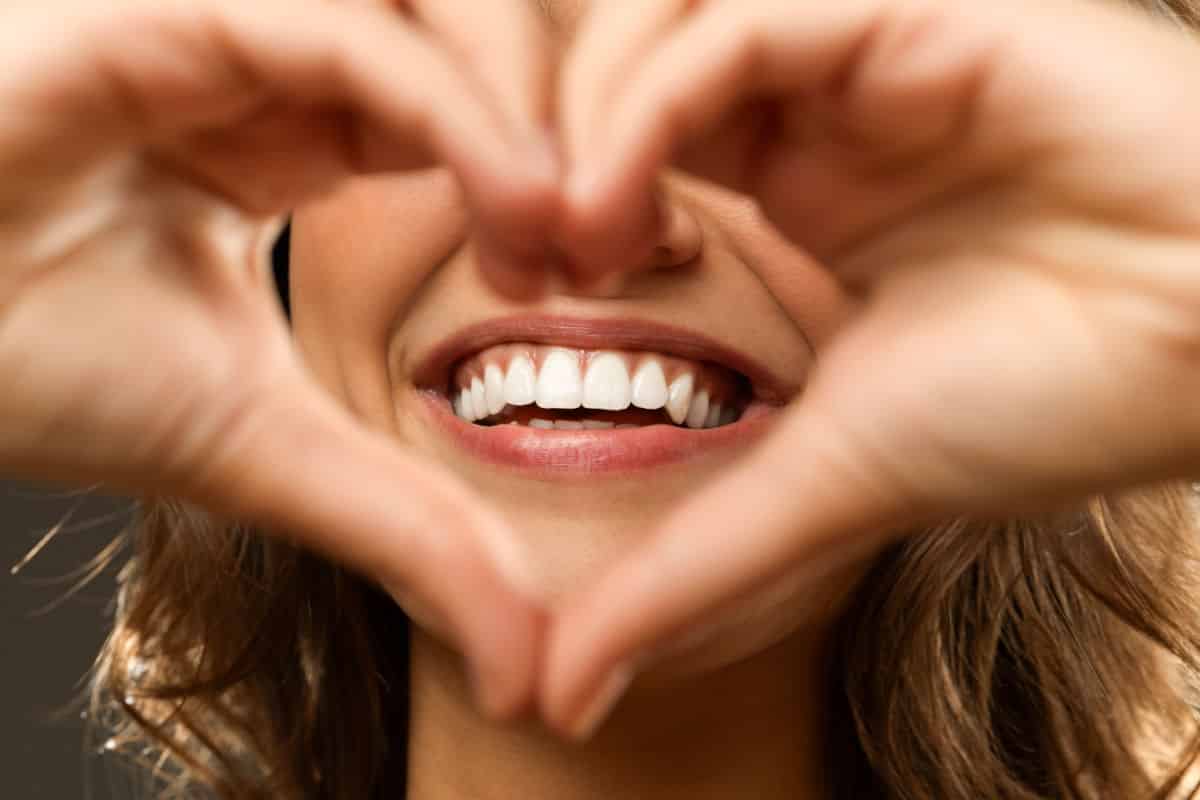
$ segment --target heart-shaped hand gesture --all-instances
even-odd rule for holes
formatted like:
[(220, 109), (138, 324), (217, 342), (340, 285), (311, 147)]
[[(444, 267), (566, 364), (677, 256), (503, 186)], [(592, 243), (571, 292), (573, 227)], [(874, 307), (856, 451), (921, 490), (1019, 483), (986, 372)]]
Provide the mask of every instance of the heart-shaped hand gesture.
[[(545, 715), (563, 730), (583, 734), (596, 724), (638, 666), (746, 617), (738, 611), (864, 557), (913, 524), (962, 512), (1013, 513), (1107, 489), (1183, 475), (1197, 466), (1200, 320), (1200, 112), (1194, 76), (1200, 73), (1200, 46), (1126, 8), (1037, 0), (993, 4), (904, 0), (855, 0), (799, 6), (786, 0), (668, 0), (634, 8), (597, 3), (562, 71), (560, 128), (570, 172), (564, 244), (589, 280), (654, 244), (656, 175), (672, 164), (751, 195), (782, 232), (816, 257), (861, 299), (858, 314), (822, 352), (804, 394), (752, 456), (669, 515), (664, 525), (560, 611), (551, 634), (542, 697)], [(787, 275), (764, 274), (763, 281), (786, 288)]]
[[(450, 164), (482, 219), (514, 236), (546, 214), (555, 176), (535, 148), (547, 75), (532, 71), (537, 62), (511, 56), (537, 45), (542, 32), (532, 11), (519, 2), (490, 3), (459, 16), (445, 3), (412, 2), (406, 16), (376, 5), (311, 2), (148, 2), (23, 4), (6, 10), (0, 49), (0, 351), (0, 469), (12, 474), (87, 482), (195, 500), (227, 514), (259, 521), (360, 570), (387, 586), (412, 614), (452, 636), (491, 691), (484, 704), (499, 711), (528, 700), (539, 647), (541, 612), (523, 593), (504, 525), (455, 479), (361, 426), (312, 379), (296, 356), (271, 283), (267, 257), (279, 215), (351, 174)], [(482, 92), (477, 75), (488, 75), (498, 90)], [(481, 31), (491, 31), (492, 48), (476, 48)]]
[[(1184, 77), (1200, 71), (1200, 47), (1119, 10), (1043, 0), (968, 5), (930, 0), (854, 0), (802, 8), (781, 0), (595, 4), (560, 72), (557, 130), (568, 172), (562, 185), (538, 145), (553, 86), (537, 24), (524, 3), (412, 2), (405, 17), (379, 7), (322, 3), (149, 3), (13, 12), (0, 56), (0, 97), (13, 98), (1, 127), (0, 372), (12, 388), (0, 400), (0, 464), (7, 470), (181, 495), (277, 527), (381, 580), (422, 621), (447, 631), (470, 658), (489, 709), (510, 712), (528, 699), (540, 671), (542, 712), (553, 725), (579, 735), (595, 725), (638, 663), (703, 620), (709, 630), (761, 593), (866, 555), (901, 528), (931, 516), (1039, 504), (1183, 472), (1197, 462), (1194, 347), (1200, 339), (1200, 157), (1187, 154), (1200, 117)], [(577, 280), (593, 281), (648, 247), (659, 220), (653, 182), (671, 164), (752, 195), (779, 229), (861, 295), (862, 311), (823, 354), (804, 394), (750, 458), (679, 508), (633, 553), (557, 611), (544, 654), (537, 604), (525, 598), (503, 525), (452, 479), (363, 429), (316, 388), (293, 354), (262, 267), (269, 215), (296, 205), (347, 174), (431, 165), (450, 165), (465, 190), (491, 253), (535, 252), (552, 232)], [(531, 290), (517, 258), (490, 260), (487, 274), (515, 295)], [(68, 19), (72, 47), (51, 46), (50, 19)]]

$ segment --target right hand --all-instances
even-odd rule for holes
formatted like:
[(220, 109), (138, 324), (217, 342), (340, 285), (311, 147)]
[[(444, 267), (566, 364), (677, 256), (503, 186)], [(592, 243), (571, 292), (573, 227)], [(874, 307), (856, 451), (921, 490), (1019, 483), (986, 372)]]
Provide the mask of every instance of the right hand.
[(497, 715), (513, 713), (531, 698), (543, 619), (536, 603), (526, 598), (504, 525), (449, 476), (357, 423), (304, 369), (291, 343), (270, 282), (267, 256), (282, 213), (351, 174), (447, 165), (455, 172), (483, 225), (520, 237), (550, 214), (555, 182), (552, 165), (528, 145), (541, 130), (547, 73), (539, 25), (522, 0), (470, 4), (470, 11), (410, 0), (407, 17), (378, 3), (123, 0), (116, 3), (48, 2), (5, 8), (0, 39), (0, 474), (105, 485), (142, 494), (171, 494), (280, 531), (378, 580), (416, 617), (454, 636), (486, 691), (484, 706)]

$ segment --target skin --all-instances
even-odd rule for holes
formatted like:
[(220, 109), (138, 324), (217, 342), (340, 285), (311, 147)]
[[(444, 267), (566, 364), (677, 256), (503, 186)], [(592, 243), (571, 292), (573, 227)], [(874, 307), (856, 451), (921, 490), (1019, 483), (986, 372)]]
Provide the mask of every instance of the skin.
[[(276, 528), (381, 582), (422, 624), (414, 667), (421, 680), (413, 728), (433, 753), (477, 739), (508, 772), (461, 773), (479, 795), (520, 784), (586, 794), (603, 781), (663, 780), (672, 758), (638, 765), (651, 747), (725, 773), (712, 781), (736, 797), (756, 775), (819, 793), (807, 722), (817, 716), (806, 666), (820, 649), (823, 622), (873, 551), (899, 528), (944, 514), (1012, 511), (1193, 472), (1200, 461), (1196, 407), (1200, 329), (1200, 158), (1191, 139), (1200, 119), (1187, 77), (1200, 69), (1196, 43), (1112, 7), (1055, 0), (970, 4), (916, 0), (852, 0), (805, 9), (776, 0), (598, 5), (555, 43), (541, 38), (527, 4), (410, 3), (408, 18), (368, 3), (130, 3), (114, 11), (68, 2), (8, 12), (0, 49), (0, 167), (0, 376), (0, 464), (6, 472), (181, 496)], [(784, 370), (796, 368), (802, 331), (819, 344), (801, 395), (745, 459), (690, 464), (653, 491), (615, 482), (552, 496), (458, 459), (412, 423), (407, 360), (455, 320), (505, 307), (690, 315), (701, 325), (718, 289), (748, 298)], [(296, 353), (270, 297), (262, 258), (281, 211), (298, 215)], [(503, 729), (470, 711), (468, 686), (493, 718), (533, 711), (557, 733), (586, 734), (595, 698), (631, 661), (645, 669), (588, 749), (570, 750), (530, 719)], [(700, 233), (697, 270), (650, 258), (666, 221), (691, 218)], [(455, 758), (413, 763), (424, 792), (449, 792), (463, 762)], [(745, 211), (751, 197), (779, 234), (736, 247), (730, 232), (766, 230)], [(756, 750), (712, 742), (744, 711)], [(728, 113), (749, 97), (787, 124), (748, 130), (755, 117)], [(735, 319), (719, 321), (731, 343), (763, 348)], [(554, 535), (571, 500), (593, 512), (573, 515), (572, 539)], [(761, 714), (737, 704), (748, 686), (762, 691)], [(349, 174), (417, 172), (340, 185)], [(663, 521), (636, 512), (634, 500), (664, 510)], [(691, 703), (663, 706), (668, 683)]]
[[(740, 611), (805, 571), (813, 583), (916, 524), (951, 513), (999, 513), (1054, 506), (1090, 492), (1194, 474), (1197, 462), (1196, 412), (1200, 231), (1200, 158), (1188, 133), (1200, 117), (1192, 97), (1200, 47), (1133, 10), (1104, 4), (1041, 2), (981, 4), (861, 0), (816, 6), (797, 15), (786, 1), (649, 4), (638, 22), (615, 5), (601, 4), (562, 71), (559, 118), (571, 171), (562, 233), (577, 261), (602, 268), (610, 254), (644, 249), (652, 176), (671, 163), (750, 194), (784, 235), (813, 255), (862, 303), (822, 354), (802, 398), (755, 454), (671, 511), (666, 521), (555, 614), (541, 691), (542, 709), (552, 723), (569, 731), (600, 690), (676, 636), (738, 624)], [(778, 122), (754, 137), (743, 114), (730, 114), (748, 97)], [(605, 39), (609, 28), (634, 29), (619, 40)]]
[[(295, 337), (326, 384), (336, 387), (368, 422), (458, 475), (504, 515), (533, 570), (538, 595), (555, 604), (643, 539), (663, 512), (730, 467), (746, 444), (644, 473), (556, 481), (532, 477), (481, 462), (429, 425), (413, 372), (438, 342), (475, 323), (517, 313), (658, 321), (701, 331), (722, 343), (756, 355), (775, 373), (791, 377), (796, 392), (813, 363), (810, 342), (829, 338), (849, 304), (834, 280), (772, 230), (750, 201), (693, 179), (667, 176), (662, 191), (678, 224), (659, 239), (673, 255), (633, 269), (603, 298), (562, 290), (533, 301), (512, 301), (494, 291), (477, 268), (469, 214), (450, 174), (437, 172), (357, 181), (296, 213), (293, 230), (292, 297)], [(409, 752), (410, 796), (422, 799), (507, 796), (582, 798), (630, 797), (808, 797), (820, 787), (817, 663), (829, 621), (858, 571), (847, 569), (821, 585), (797, 583), (745, 610), (748, 621), (718, 638), (687, 648), (646, 674), (618, 711), (584, 747), (555, 738), (535, 716), (503, 726), (478, 714), (454, 650), (424, 629), (414, 633), (410, 693), (414, 707)], [(764, 278), (773, 270), (787, 270), (786, 298)], [(743, 313), (726, 313), (730, 296), (737, 296)], [(730, 748), (729, 730), (738, 730), (738, 746)]]
[[(588, 17), (566, 14), (558, 123), (570, 177), (564, 226), (554, 231), (562, 275), (537, 299), (498, 295), (504, 275), (474, 268), (491, 243), (473, 236), (469, 213), (445, 176), (380, 180), (349, 187), (296, 216), (297, 340), (325, 352), (326, 373), (375, 423), (464, 478), (508, 519), (554, 615), (540, 698), (549, 723), (574, 736), (593, 736), (584, 747), (565, 749), (536, 726), (497, 727), (472, 713), (454, 660), (429, 636), (415, 638), (412, 772), (418, 797), (487, 796), (501, 774), (505, 791), (583, 798), (609, 796), (617, 785), (634, 797), (696, 796), (699, 774), (710, 796), (819, 796), (820, 696), (813, 677), (832, 616), (871, 556), (895, 528), (947, 509), (1002, 511), (1054, 502), (1081, 490), (1168, 476), (1194, 464), (1191, 412), (1172, 401), (1195, 386), (1196, 368), (1163, 346), (1164, 337), (1195, 341), (1189, 297), (1127, 300), (1149, 262), (1163, 276), (1199, 253), (1196, 209), (1157, 190), (1155, 172), (1088, 182), (1098, 195), (1076, 200), (1084, 165), (1031, 156), (1065, 141), (1090, 158), (1153, 145), (1119, 127), (1100, 137), (1078, 121), (1036, 116), (1037, 103), (1065, 93), (1080, 114), (1121, 94), (1101, 80), (1071, 75), (1030, 101), (1022, 61), (1049, 49), (1054, 36), (1013, 46), (1005, 19), (913, 4), (890, 20), (896, 31), (928, 34), (884, 63), (870, 47), (855, 57), (850, 91), (823, 112), (856, 133), (902, 96), (919, 122), (881, 143), (830, 125), (764, 146), (720, 114), (763, 85), (761, 70), (743, 69), (738, 41), (764, 41), (767, 86), (784, 112), (814, 93), (885, 6), (866, 2), (801, 18), (774, 4), (713, 4), (702, 14), (665, 2), (596, 6)], [(813, 381), (772, 436), (746, 461), (733, 452), (665, 470), (652, 481), (600, 479), (563, 489), (475, 462), (425, 424), (411, 373), (435, 342), (472, 322), (517, 312), (676, 320), (764, 358), (772, 369)], [(1037, 22), (1083, 29), (1086, 51), (1119, 36), (1167, 50), (1162, 65), (1132, 55), (1121, 70), (1180, 69), (1196, 60), (1194, 48), (1120, 13), (1076, 20), (1077, 9), (1050, 8)], [(643, 261), (680, 215), (699, 228), (700, 245), (685, 265)], [(1124, 210), (1150, 192), (1165, 204), (1141, 221), (1167, 240), (1148, 243), (1136, 217), (1111, 225), (1109, 202)], [(727, 730), (739, 730), (738, 748), (724, 748), (716, 772), (696, 772)], [(1131, 407), (1170, 422), (1124, 434)], [(804, 359), (804, 337), (822, 343), (818, 365)], [(956, 126), (966, 104), (981, 106), (974, 126)], [(1002, 129), (1019, 111), (1030, 117), (1029, 130)], [(997, 397), (997, 374), (1025, 387)], [(713, 701), (741, 697), (752, 685), (763, 704)], [(719, 313), (729, 296), (737, 296), (745, 315)], [(742, 191), (736, 194), (696, 181), (698, 175)], [(1047, 414), (1043, 428), (1027, 420), (1032, 407)], [(1014, 327), (1012, 309), (1027, 309), (1031, 320)], [(986, 83), (969, 80), (984, 68), (996, 71)], [(630, 686), (628, 659), (642, 670)]]
[[(452, 164), (478, 216), (513, 234), (542, 218), (552, 193), (552, 167), (498, 100), (484, 99), (451, 52), (466, 46), (419, 10), (406, 19), (385, 8), (320, 3), (131, 2), (117, 8), (70, 1), (6, 10), (0, 88), (7, 110), (0, 129), (0, 370), (6, 390), (0, 400), (0, 468), (5, 474), (180, 496), (234, 518), (253, 520), (364, 572), (470, 653), (485, 708), (504, 710), (530, 697), (543, 626), (542, 610), (528, 595), (502, 521), (456, 478), (434, 469), (362, 424), (314, 380), (296, 353), (269, 280), (266, 254), (284, 213), (350, 175)], [(527, 6), (499, 3), (471, 19), (520, 41), (538, 29)], [(531, 80), (520, 65), (508, 73), (514, 87)], [(463, 594), (446, 575), (474, 588)]]

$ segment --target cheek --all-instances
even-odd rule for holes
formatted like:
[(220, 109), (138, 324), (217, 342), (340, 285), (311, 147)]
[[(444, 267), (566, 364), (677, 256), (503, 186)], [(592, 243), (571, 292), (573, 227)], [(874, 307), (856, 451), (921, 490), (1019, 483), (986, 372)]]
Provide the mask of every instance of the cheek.
[(298, 346), (320, 379), (328, 385), (336, 375), (345, 383), (346, 373), (370, 370), (380, 379), (386, 379), (386, 345), (389, 333), (408, 301), (426, 279), (465, 238), (469, 219), (456, 183), (448, 170), (437, 169), (401, 175), (355, 179), (318, 201), (297, 210), (293, 216), (290, 273), (293, 330)]

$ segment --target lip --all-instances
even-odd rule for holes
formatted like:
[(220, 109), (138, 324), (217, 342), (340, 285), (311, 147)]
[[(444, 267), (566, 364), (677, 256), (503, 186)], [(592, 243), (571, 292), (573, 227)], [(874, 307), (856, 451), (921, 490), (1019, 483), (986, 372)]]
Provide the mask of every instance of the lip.
[(448, 385), (451, 366), (463, 357), (495, 345), (512, 342), (522, 342), (588, 349), (618, 349), (651, 351), (686, 359), (711, 362), (735, 370), (750, 380), (755, 400), (778, 405), (785, 403), (801, 390), (802, 381), (789, 382), (749, 355), (698, 332), (668, 324), (630, 318), (594, 319), (539, 315), (502, 317), (470, 326), (439, 343), (419, 364), (412, 378), (418, 387), (443, 389)]
[(586, 430), (582, 431), (544, 430), (518, 425), (478, 426), (456, 417), (444, 395), (425, 389), (420, 394), (428, 421), (467, 451), (483, 461), (543, 477), (561, 477), (623, 474), (692, 460), (730, 446), (748, 446), (769, 428), (780, 408), (760, 401), (752, 403), (737, 422), (711, 429), (690, 429), (667, 424), (660, 424), (628, 429)]
[[(437, 345), (418, 367), (414, 377), (426, 422), (473, 456), (486, 462), (547, 479), (622, 474), (691, 461), (725, 448), (749, 446), (770, 427), (782, 405), (799, 391), (749, 356), (695, 332), (667, 324), (631, 319), (585, 319), (545, 316), (504, 317), (470, 326)], [(711, 429), (692, 429), (663, 423), (636, 428), (574, 431), (536, 429), (518, 425), (477, 426), (456, 416), (444, 391), (452, 366), (460, 359), (491, 346), (508, 342), (525, 342), (583, 348), (645, 350), (688, 359), (712, 362), (738, 371), (749, 379), (756, 394), (737, 422)]]

